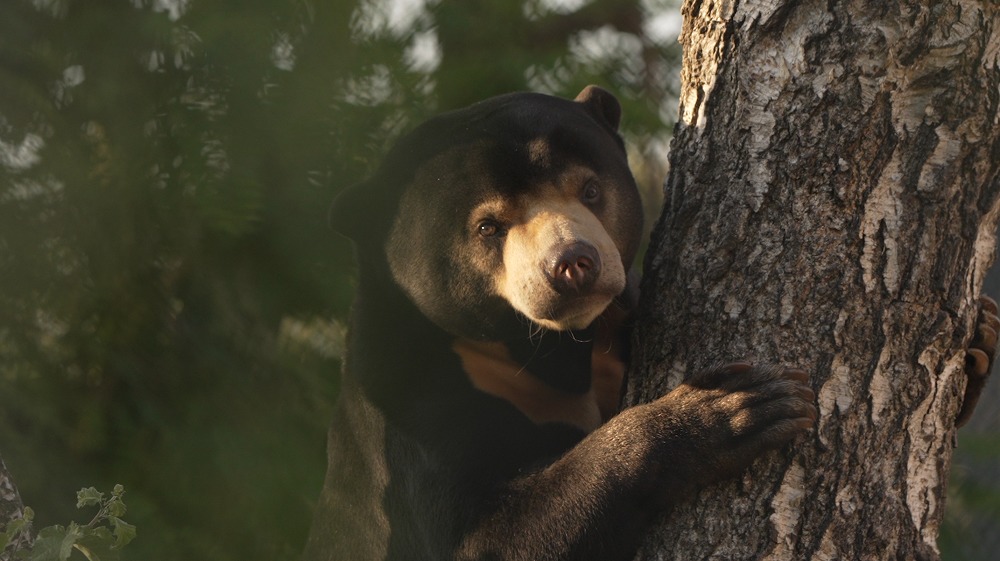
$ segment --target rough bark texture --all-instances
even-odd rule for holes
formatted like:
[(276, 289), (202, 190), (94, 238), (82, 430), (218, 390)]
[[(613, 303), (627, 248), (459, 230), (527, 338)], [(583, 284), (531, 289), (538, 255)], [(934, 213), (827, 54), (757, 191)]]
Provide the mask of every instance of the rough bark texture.
[[(4, 530), (10, 522), (23, 517), (24, 509), (22, 501), (16, 486), (1, 456), (0, 459), (0, 530)], [(28, 535), (23, 535), (12, 541), (8, 548), (0, 550), (0, 561), (6, 561), (10, 558), (9, 553), (15, 548), (15, 544), (22, 544), (28, 541)]]
[(640, 553), (639, 559), (934, 559), (954, 435), (953, 425), (964, 387), (964, 356), (976, 315), (976, 301), (995, 248), (1000, 182), (1000, 27), (998, 5), (987, 0), (874, 2), (690, 0), (684, 4), (682, 98), (666, 188), (667, 202), (648, 251), (628, 402), (637, 403), (660, 396), (689, 373), (716, 361), (747, 359), (802, 366), (811, 370), (822, 416), (815, 431), (788, 450), (759, 459), (741, 479), (704, 490), (672, 514)]

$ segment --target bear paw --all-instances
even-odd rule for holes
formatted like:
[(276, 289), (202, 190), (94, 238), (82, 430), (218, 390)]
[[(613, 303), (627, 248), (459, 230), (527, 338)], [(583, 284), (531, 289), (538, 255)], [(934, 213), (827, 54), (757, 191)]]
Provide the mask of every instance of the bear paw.
[(763, 452), (781, 447), (814, 425), (818, 417), (814, 391), (808, 386), (808, 374), (800, 369), (738, 362), (700, 372), (658, 401), (674, 422), (667, 422), (666, 434), (672, 435), (670, 455), (681, 464), (676, 467), (691, 481), (703, 484), (738, 474)]
[(998, 335), (1000, 331), (1000, 318), (998, 318), (998, 305), (991, 297), (981, 296), (979, 300), (979, 312), (974, 336), (966, 355), (966, 366), (965, 370), (968, 378), (961, 408), (955, 420), (956, 427), (961, 427), (969, 421), (992, 369), (997, 347)]

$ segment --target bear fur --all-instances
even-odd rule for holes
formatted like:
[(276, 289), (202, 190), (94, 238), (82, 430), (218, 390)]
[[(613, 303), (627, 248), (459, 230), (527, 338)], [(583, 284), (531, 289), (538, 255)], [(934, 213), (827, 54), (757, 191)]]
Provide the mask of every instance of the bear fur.
[(332, 225), (355, 241), (359, 268), (358, 293), (352, 311), (343, 380), (328, 441), (329, 467), (304, 556), (307, 561), (442, 560), (631, 560), (650, 521), (696, 487), (737, 474), (765, 450), (782, 446), (813, 424), (817, 414), (804, 371), (736, 363), (702, 372), (653, 403), (617, 411), (627, 349), (627, 315), (637, 296), (630, 270), (641, 240), (641, 206), (618, 130), (622, 110), (612, 94), (591, 85), (573, 101), (532, 93), (507, 94), (428, 120), (396, 143), (371, 179), (342, 193), (331, 212)]

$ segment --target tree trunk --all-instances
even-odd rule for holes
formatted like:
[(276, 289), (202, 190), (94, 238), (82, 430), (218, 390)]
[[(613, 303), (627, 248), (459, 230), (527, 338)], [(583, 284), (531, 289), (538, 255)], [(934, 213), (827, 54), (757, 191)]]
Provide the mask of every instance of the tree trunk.
[(965, 384), (964, 361), (977, 313), (977, 297), (994, 252), (1000, 187), (1000, 59), (1000, 11), (990, 0), (852, 2), (688, 0), (684, 6), (682, 92), (665, 207), (648, 250), (628, 402), (632, 404), (653, 399), (679, 383), (684, 376), (714, 362), (741, 359), (799, 365), (811, 371), (821, 414), (816, 430), (787, 449), (758, 460), (741, 479), (710, 487), (671, 513), (640, 553), (639, 559), (934, 559), (958, 410)]
[[(24, 508), (20, 495), (1, 456), (0, 459), (0, 531), (5, 530), (12, 521), (22, 518), (24, 514)], [(29, 536), (25, 533), (12, 540), (8, 547), (0, 549), (0, 561), (8, 561), (10, 557), (9, 552), (22, 545), (27, 543)]]

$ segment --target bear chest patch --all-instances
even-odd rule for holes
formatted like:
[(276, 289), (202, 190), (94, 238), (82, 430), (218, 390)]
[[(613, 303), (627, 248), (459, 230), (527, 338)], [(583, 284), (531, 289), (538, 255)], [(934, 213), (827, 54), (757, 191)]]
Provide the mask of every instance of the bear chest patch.
[(479, 390), (502, 399), (510, 403), (536, 424), (556, 422), (567, 424), (591, 432), (617, 413), (621, 388), (624, 376), (624, 365), (612, 343), (596, 337), (592, 359), (591, 386), (586, 392), (578, 393), (567, 392), (548, 385), (512, 358), (504, 343), (456, 339), (452, 347), (461, 360), (463, 368), (473, 385)]

